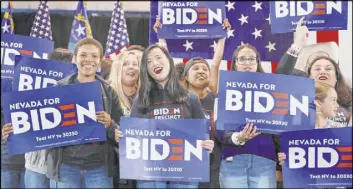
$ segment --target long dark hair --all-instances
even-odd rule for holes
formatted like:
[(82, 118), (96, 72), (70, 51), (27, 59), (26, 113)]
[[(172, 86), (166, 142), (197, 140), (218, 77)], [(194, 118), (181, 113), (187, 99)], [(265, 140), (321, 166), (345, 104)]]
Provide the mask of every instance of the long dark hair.
[(230, 70), (234, 71), (238, 70), (236, 68), (236, 60), (238, 57), (239, 52), (243, 49), (246, 48), (248, 48), (254, 51), (256, 55), (257, 67), (256, 73), (257, 72), (265, 73), (264, 72), (264, 71), (261, 64), (260, 60), (260, 56), (259, 53), (255, 47), (247, 43), (248, 44), (244, 44), (238, 47), (234, 52), (232, 56), (231, 68)]
[(307, 77), (310, 77), (311, 75), (311, 69), (314, 64), (318, 61), (324, 59), (324, 60), (328, 60), (334, 67), (335, 68), (336, 78), (337, 82), (336, 82), (335, 86), (334, 86), (338, 96), (338, 101), (339, 105), (346, 107), (351, 113), (352, 111), (352, 90), (348, 85), (345, 79), (342, 74), (340, 69), (338, 65), (332, 58), (324, 56), (321, 56), (316, 58), (309, 64), (307, 72)]
[(146, 114), (153, 104), (156, 93), (155, 93), (159, 87), (157, 82), (148, 74), (147, 66), (148, 58), (148, 54), (152, 49), (157, 48), (161, 49), (166, 56), (168, 60), (170, 65), (169, 78), (166, 84), (165, 89), (172, 100), (176, 103), (183, 103), (188, 96), (188, 92), (179, 82), (176, 68), (175, 68), (173, 59), (165, 48), (158, 45), (151, 45), (143, 52), (140, 69), (141, 86), (139, 90), (139, 94), (137, 102), (137, 107), (141, 113)]

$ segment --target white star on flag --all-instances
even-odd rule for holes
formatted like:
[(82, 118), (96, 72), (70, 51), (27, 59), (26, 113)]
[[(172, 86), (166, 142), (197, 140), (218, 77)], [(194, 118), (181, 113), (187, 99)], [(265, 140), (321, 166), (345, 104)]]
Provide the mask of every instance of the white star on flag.
[(269, 50), (270, 53), (273, 49), (275, 52), (276, 48), (275, 47), (276, 43), (271, 43), (269, 40), (269, 44), (265, 47)]
[[(220, 65), (220, 69), (231, 69), (231, 61), (235, 50), (239, 46), (246, 44), (251, 44), (256, 48), (260, 55), (263, 68), (265, 72), (275, 72), (281, 58), (293, 42), (293, 33), (272, 34), (269, 23), (274, 21), (266, 20), (269, 16), (270, 12), (270, 2), (261, 0), (247, 1), (241, 1), (227, 0), (222, 2), (224, 7), (221, 7), (226, 11), (227, 17), (233, 29), (227, 31), (227, 38), (224, 49), (224, 59)], [(191, 57), (195, 57), (199, 56), (204, 58), (211, 62), (214, 55), (213, 44), (215, 39), (211, 39), (197, 40), (185, 38), (186, 39), (180, 39), (168, 40), (168, 49), (172, 56), (179, 60), (174, 62), (187, 62)], [(150, 28), (152, 28), (156, 16), (159, 15), (158, 8), (159, 2), (151, 2), (151, 19)], [(151, 29), (149, 37), (150, 37), (149, 44), (154, 44), (158, 42), (158, 35)]]
[(248, 20), (248, 16), (243, 16), (245, 15), (241, 14), (241, 18), (237, 19), (240, 21), (241, 21), (241, 25), (245, 24), (243, 23), (248, 23), (247, 18)]
[(255, 13), (258, 9), (262, 9), (261, 5), (262, 3), (263, 2), (260, 3), (259, 4), (256, 0), (254, 5), (251, 6), (255, 8)]
[(189, 42), (187, 39), (185, 44), (182, 45), (187, 49), (184, 51), (188, 51), (189, 49), (193, 49), (192, 45), (193, 43), (194, 42)]
[(261, 30), (257, 30), (257, 28), (255, 28), (255, 31), (251, 34), (254, 35), (255, 39), (257, 39), (257, 37), (262, 37), (261, 32), (263, 31)]
[(229, 12), (232, 8), (233, 9), (235, 10), (234, 5), (235, 2), (231, 3), (229, 0), (227, 5), (225, 5), (228, 9)]
[(216, 51), (217, 45), (216, 41), (213, 41), (213, 45), (210, 45), (211, 48), (212, 46), (214, 53)]
[(3, 33), (7, 32), (11, 32), (9, 31), (10, 25), (6, 24), (8, 23), (6, 21), (2, 27), (3, 31)]
[(234, 33), (233, 35), (234, 31), (235, 30), (231, 30), (227, 31), (227, 38), (234, 37)]
[(79, 25), (78, 23), (79, 27), (79, 28), (74, 31), (76, 31), (78, 36), (83, 35), (85, 35), (84, 31), (85, 27), (81, 27), (80, 23)]

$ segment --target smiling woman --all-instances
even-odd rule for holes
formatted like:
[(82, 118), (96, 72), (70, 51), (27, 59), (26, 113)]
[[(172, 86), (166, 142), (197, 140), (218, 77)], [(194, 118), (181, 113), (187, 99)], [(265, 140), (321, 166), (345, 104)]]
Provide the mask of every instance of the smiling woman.
[(183, 103), (187, 97), (188, 93), (186, 89), (179, 83), (174, 62), (172, 58), (166, 49), (157, 45), (152, 45), (146, 49), (142, 57), (141, 65), (140, 67), (141, 87), (139, 91), (139, 98), (137, 105), (139, 109), (142, 113), (146, 113), (151, 106), (155, 97), (152, 93), (156, 91), (160, 88), (164, 89), (174, 102)]
[(78, 80), (81, 82), (90, 82), (95, 80), (95, 75), (101, 63), (100, 61), (103, 55), (103, 49), (101, 44), (97, 41), (92, 38), (86, 38), (81, 40), (75, 45), (73, 62), (77, 65), (78, 71)]
[(337, 113), (332, 119), (333, 121), (337, 121), (343, 124), (348, 125), (349, 120), (349, 116), (352, 112), (352, 90), (348, 85), (337, 63), (333, 59), (326, 56), (322, 56), (316, 58), (309, 64), (307, 73), (307, 77), (311, 78), (317, 81), (325, 83), (335, 88), (338, 98), (338, 103), (340, 107), (337, 112)]
[(140, 79), (139, 75), (140, 67), (139, 57), (133, 52), (129, 51), (124, 51), (119, 54), (113, 62), (111, 72), (109, 78), (112, 88), (118, 93), (119, 99), (120, 104), (124, 112), (124, 116), (129, 116), (131, 111), (132, 101), (136, 95), (138, 90), (140, 86)]
[[(179, 82), (176, 69), (172, 57), (165, 48), (158, 45), (153, 45), (148, 47), (143, 54), (140, 68), (141, 86), (138, 93), (138, 97), (134, 99), (132, 108), (131, 117), (155, 119), (205, 119), (200, 100), (196, 94), (185, 89)], [(165, 182), (151, 181), (145, 181), (139, 180), (137, 183), (137, 188), (168, 188), (167, 183)], [(198, 188), (198, 183), (196, 182), (169, 182), (169, 188)], [(211, 152), (212, 152), (215, 143), (211, 140), (203, 140), (201, 146)]]

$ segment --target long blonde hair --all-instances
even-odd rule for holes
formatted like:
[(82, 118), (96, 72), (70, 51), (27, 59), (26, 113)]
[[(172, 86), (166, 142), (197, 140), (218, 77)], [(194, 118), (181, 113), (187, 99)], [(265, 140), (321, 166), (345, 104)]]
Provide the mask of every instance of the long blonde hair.
[[(109, 79), (111, 82), (111, 87), (117, 92), (119, 100), (119, 102), (124, 112), (124, 114), (131, 112), (132, 103), (131, 105), (128, 98), (123, 91), (122, 78), (122, 67), (125, 60), (130, 54), (135, 55), (138, 61), (139, 68), (140, 66), (140, 61), (136, 55), (132, 52), (126, 51), (122, 51), (118, 56), (113, 59), (113, 62), (110, 75), (109, 74)], [(140, 77), (139, 75), (138, 81), (135, 87), (136, 87), (136, 95), (138, 91), (140, 86)]]

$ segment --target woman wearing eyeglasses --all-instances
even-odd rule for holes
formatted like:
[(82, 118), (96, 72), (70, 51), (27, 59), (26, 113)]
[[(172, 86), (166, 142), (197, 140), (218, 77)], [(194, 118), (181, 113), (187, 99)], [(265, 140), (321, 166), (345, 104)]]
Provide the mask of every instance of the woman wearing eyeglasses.
[[(278, 136), (267, 134), (261, 134), (256, 131), (256, 127), (251, 124), (247, 124), (242, 132), (233, 132), (229, 131), (225, 132), (217, 131), (217, 135), (222, 143), (222, 154), (220, 170), (220, 184), (221, 188), (276, 188), (276, 169), (281, 167), (275, 163), (278, 161), (277, 154), (279, 151), (279, 140)], [(261, 65), (259, 54), (255, 47), (249, 44), (245, 44), (238, 47), (233, 54), (231, 69), (232, 71), (251, 72), (264, 72)], [(214, 89), (218, 90), (218, 74), (211, 76), (214, 85)], [(218, 69), (216, 64), (212, 69)]]

